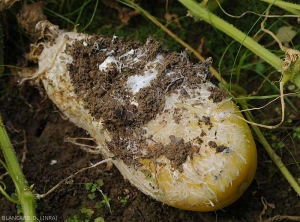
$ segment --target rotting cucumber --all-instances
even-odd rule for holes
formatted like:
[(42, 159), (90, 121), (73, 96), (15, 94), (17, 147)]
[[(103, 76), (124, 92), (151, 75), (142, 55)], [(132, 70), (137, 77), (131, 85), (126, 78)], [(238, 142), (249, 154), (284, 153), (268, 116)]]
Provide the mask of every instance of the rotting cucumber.
[(112, 157), (114, 165), (119, 169), (123, 176), (144, 193), (168, 205), (182, 209), (196, 211), (214, 211), (229, 205), (240, 197), (250, 184), (254, 177), (257, 163), (256, 147), (249, 127), (241, 118), (240, 111), (224, 90), (220, 89), (209, 81), (210, 75), (208, 69), (211, 64), (211, 58), (202, 63), (192, 64), (185, 53), (177, 53), (164, 50), (159, 42), (149, 38), (146, 43), (129, 42), (115, 36), (110, 38), (99, 35), (89, 35), (73, 32), (65, 32), (45, 20), (36, 25), (41, 31), (41, 40), (32, 46), (29, 58), (38, 63), (38, 69), (33, 72), (28, 72), (24, 79), (36, 79), (42, 82), (49, 97), (69, 120), (87, 131), (97, 144), (96, 150), (106, 158)]

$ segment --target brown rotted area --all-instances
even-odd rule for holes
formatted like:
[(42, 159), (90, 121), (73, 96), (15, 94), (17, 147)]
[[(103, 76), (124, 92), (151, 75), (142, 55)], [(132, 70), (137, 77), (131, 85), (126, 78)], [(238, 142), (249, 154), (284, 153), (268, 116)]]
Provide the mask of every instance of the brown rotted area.
[[(165, 108), (165, 96), (179, 90), (184, 99), (190, 96), (182, 87), (183, 83), (186, 87), (194, 88), (201, 87), (201, 83), (205, 81), (209, 71), (210, 61), (200, 64), (192, 64), (185, 53), (175, 53), (164, 50), (159, 42), (149, 39), (145, 45), (137, 42), (126, 42), (121, 38), (108, 38), (101, 36), (93, 36), (85, 40), (77, 41), (72, 44), (67, 46), (66, 52), (72, 56), (74, 62), (68, 67), (72, 83), (73, 83), (78, 98), (83, 98), (85, 106), (96, 120), (102, 118), (103, 123), (114, 139), (106, 145), (115, 153), (117, 158), (121, 158), (126, 164), (137, 165), (136, 159), (140, 158), (156, 158), (163, 154), (170, 160), (173, 167), (179, 169), (182, 163), (186, 161), (187, 156), (192, 156), (192, 149), (188, 141), (180, 140), (176, 142), (170, 136), (170, 143), (165, 146), (158, 144), (159, 148), (149, 151), (145, 157), (139, 152), (139, 148), (143, 148), (147, 147), (145, 140), (142, 136), (144, 132), (142, 126), (155, 118)], [(142, 88), (134, 96), (125, 84), (131, 75), (143, 75), (145, 66), (152, 66), (148, 63), (155, 60), (158, 54), (163, 56), (164, 58), (160, 64), (156, 64), (158, 71), (157, 77), (151, 81), (150, 86)], [(119, 62), (115, 63), (110, 63), (105, 70), (99, 70), (99, 65), (103, 63), (108, 56), (111, 56)], [(140, 54), (138, 61), (128, 63), (127, 56), (128, 52), (133, 49), (135, 57)], [(216, 95), (217, 91), (212, 88), (212, 96), (213, 101), (218, 101)], [(133, 99), (140, 105), (136, 106), (132, 103)], [(179, 122), (180, 116), (175, 118)], [(166, 74), (171, 72), (175, 74), (170, 75)], [(132, 142), (136, 143), (133, 147)]]

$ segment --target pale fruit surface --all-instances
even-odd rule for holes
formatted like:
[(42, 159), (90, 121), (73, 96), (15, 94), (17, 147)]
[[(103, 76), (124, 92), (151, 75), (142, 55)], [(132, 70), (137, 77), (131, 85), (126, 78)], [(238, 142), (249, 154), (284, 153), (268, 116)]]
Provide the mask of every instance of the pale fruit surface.
[(249, 128), (242, 119), (238, 109), (225, 92), (212, 84), (207, 78), (210, 61), (199, 64), (191, 64), (185, 54), (171, 53), (162, 49), (161, 44), (149, 39), (146, 44), (127, 42), (115, 37), (111, 39), (100, 36), (90, 36), (73, 32), (65, 33), (53, 27), (50, 31), (55, 38), (44, 44), (42, 52), (39, 56), (39, 68), (34, 75), (40, 78), (48, 95), (66, 117), (80, 127), (84, 128), (98, 144), (97, 150), (106, 158), (113, 157), (113, 163), (130, 182), (144, 193), (164, 203), (181, 209), (197, 211), (211, 211), (223, 208), (238, 199), (250, 184), (254, 176), (256, 168), (256, 147)]

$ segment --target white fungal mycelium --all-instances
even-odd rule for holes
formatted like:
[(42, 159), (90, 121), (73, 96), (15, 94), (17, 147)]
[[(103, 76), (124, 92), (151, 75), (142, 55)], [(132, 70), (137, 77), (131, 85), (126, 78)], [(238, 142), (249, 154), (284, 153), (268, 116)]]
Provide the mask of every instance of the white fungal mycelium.
[[(192, 64), (181, 54), (169, 52), (161, 48), (160, 44), (151, 39), (145, 44), (125, 43), (117, 37), (111, 39), (72, 32), (64, 32), (49, 23), (42, 22), (38, 25), (47, 41), (32, 46), (32, 55), (39, 47), (43, 48), (38, 61), (39, 69), (32, 74), (42, 81), (47, 94), (65, 116), (78, 126), (86, 130), (98, 145), (99, 152), (106, 158), (113, 157), (113, 163), (130, 182), (144, 193), (168, 205), (188, 210), (209, 211), (222, 208), (237, 199), (247, 188), (254, 176), (256, 165), (256, 154), (254, 142), (247, 124), (243, 121), (237, 107), (223, 91), (219, 89), (206, 79), (209, 60), (199, 64)], [(91, 62), (95, 65), (87, 67)]]

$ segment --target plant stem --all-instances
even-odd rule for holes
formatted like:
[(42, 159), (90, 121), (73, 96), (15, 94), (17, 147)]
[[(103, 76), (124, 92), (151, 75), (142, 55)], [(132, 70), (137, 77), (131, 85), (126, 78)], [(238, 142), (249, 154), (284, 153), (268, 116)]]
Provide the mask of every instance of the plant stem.
[[(269, 144), (258, 127), (254, 125), (250, 125), (257, 136), (260, 142), (263, 146), (266, 151), (272, 160), (277, 166), (286, 179), (296, 192), (300, 197), (300, 187), (299, 185), (289, 171), (281, 160), (281, 159), (275, 152)], [(248, 112), (245, 112), (245, 117), (246, 115), (247, 120), (253, 122), (253, 118), (250, 112), (246, 111)], [(240, 103), (243, 109), (248, 109), (247, 105), (243, 104)]]
[(13, 181), (16, 188), (17, 195), (21, 204), (25, 221), (36, 221), (35, 212), (35, 197), (31, 190), (31, 188), (29, 187), (24, 175), (19, 164), (11, 143), (4, 126), (0, 115), (0, 147), (3, 153), (4, 158), (6, 163), (6, 167), (9, 174)]
[(272, 66), (277, 70), (280, 70), (282, 65), (282, 60), (278, 57), (262, 46), (255, 41), (250, 37), (245, 34), (225, 21), (199, 5), (198, 3), (192, 0), (179, 0), (191, 13), (194, 16), (205, 21), (220, 30), (239, 42), (260, 57)]
[(266, 2), (272, 5), (276, 5), (276, 6), (281, 8), (295, 15), (300, 15), (300, 5), (295, 4), (287, 2), (280, 0), (262, 0), (260, 1)]

